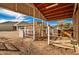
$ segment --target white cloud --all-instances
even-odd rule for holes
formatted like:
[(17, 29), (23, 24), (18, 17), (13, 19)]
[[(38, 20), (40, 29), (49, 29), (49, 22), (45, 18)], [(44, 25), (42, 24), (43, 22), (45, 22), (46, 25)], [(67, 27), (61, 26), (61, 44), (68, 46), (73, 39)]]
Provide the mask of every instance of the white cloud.
[(19, 22), (23, 21), (24, 17), (20, 16), (17, 16), (16, 19), (7, 20), (5, 19), (0, 19), (0, 23), (6, 22), (9, 21), (15, 22)]
[(0, 8), (0, 13), (5, 14), (12, 16), (15, 16), (17, 18), (15, 19), (8, 20), (4, 19), (0, 19), (0, 23), (8, 21), (19, 22), (24, 21), (22, 20), (26, 21), (29, 21), (31, 19), (24, 20), (24, 19), (25, 17), (23, 16), (28, 16), (23, 14), (22, 14), (11, 11), (6, 9)]
[(1, 23), (8, 21), (9, 20), (3, 19), (1, 19), (0, 22)]

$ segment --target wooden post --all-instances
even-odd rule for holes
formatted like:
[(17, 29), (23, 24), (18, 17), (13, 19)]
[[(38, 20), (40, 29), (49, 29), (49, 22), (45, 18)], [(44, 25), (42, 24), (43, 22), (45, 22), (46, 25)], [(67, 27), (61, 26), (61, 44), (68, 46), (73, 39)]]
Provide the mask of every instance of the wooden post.
[(75, 4), (74, 13), (73, 14), (74, 21), (73, 24), (74, 22), (73, 26), (74, 34), (74, 39), (77, 40), (78, 47), (79, 45), (79, 4)]
[(48, 22), (47, 22), (48, 34), (48, 46), (50, 43), (50, 28), (48, 24)]
[(17, 25), (16, 28), (17, 32), (19, 29), (19, 27)]
[(40, 25), (39, 27), (39, 38), (40, 36)]
[(58, 31), (59, 29), (57, 25), (57, 27), (57, 38), (59, 35)]
[(27, 33), (26, 29), (26, 25), (24, 28), (24, 36), (25, 38), (27, 34), (25, 33)]
[(42, 22), (42, 37), (43, 35), (43, 28), (44, 30), (43, 25), (43, 19)]
[[(33, 40), (35, 40), (35, 19), (33, 17)], [(35, 9), (33, 7), (33, 16), (35, 16)]]

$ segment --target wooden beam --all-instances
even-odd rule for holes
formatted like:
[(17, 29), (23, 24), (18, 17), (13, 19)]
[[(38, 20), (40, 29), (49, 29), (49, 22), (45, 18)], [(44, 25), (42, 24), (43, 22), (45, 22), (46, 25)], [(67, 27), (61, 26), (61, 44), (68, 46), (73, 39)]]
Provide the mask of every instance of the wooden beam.
[(49, 6), (49, 4), (47, 3), (42, 3), (35, 6), (39, 9), (43, 8), (47, 6)]
[[(39, 7), (45, 4), (43, 3), (37, 3), (35, 6)], [(34, 4), (35, 4), (35, 3), (34, 2)]]
[(64, 5), (58, 8), (51, 9), (44, 12), (45, 14), (50, 12), (53, 11), (65, 8), (72, 6), (74, 4), (66, 4), (68, 5)]
[(64, 10), (62, 11), (69, 9), (73, 9), (75, 7), (70, 6), (72, 7), (68, 7), (59, 9), (53, 11), (53, 8), (51, 12), (45, 13), (44, 12), (46, 11), (42, 12), (44, 15), (57, 12)]
[(51, 18), (52, 16), (52, 18), (55, 17), (61, 17), (67, 15), (68, 15), (68, 16), (72, 14), (73, 16), (73, 12), (68, 12), (70, 13), (66, 13), (55, 15), (53, 16), (53, 15), (49, 17), (45, 17), (47, 18)]
[(67, 16), (72, 16), (72, 14), (67, 14), (69, 15), (64, 15), (56, 17), (51, 17), (46, 19), (55, 18), (61, 18)]
[(49, 18), (47, 19), (59, 19), (57, 18), (61, 19), (60, 18), (72, 17), (71, 13), (69, 17), (69, 15), (65, 15), (60, 17), (61, 16), (57, 17)]
[(48, 18), (48, 21), (55, 20), (59, 20), (67, 18), (72, 18), (72, 15), (68, 16), (70, 15), (66, 16), (58, 17), (51, 18)]
[[(49, 6), (47, 6), (38, 10), (42, 11), (46, 11), (51, 9), (60, 7), (64, 5), (68, 5), (64, 3), (57, 3), (59, 4), (50, 8), (47, 9), (45, 8)], [(53, 5), (52, 3), (51, 5)], [(55, 4), (55, 3), (54, 2), (54, 4)]]
[(45, 15), (45, 17), (48, 16), (56, 15), (57, 14), (62, 14), (60, 13), (64, 14), (63, 13), (71, 12), (72, 11), (73, 13), (73, 9), (69, 8), (71, 9), (66, 9), (62, 11), (63, 10), (53, 12)]

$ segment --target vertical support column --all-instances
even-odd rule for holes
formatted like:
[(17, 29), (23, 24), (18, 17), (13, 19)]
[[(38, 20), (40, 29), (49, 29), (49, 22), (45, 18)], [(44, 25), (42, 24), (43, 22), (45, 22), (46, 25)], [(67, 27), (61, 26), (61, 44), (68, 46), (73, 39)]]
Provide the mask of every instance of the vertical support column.
[(19, 27), (17, 25), (16, 28), (17, 32), (19, 29)]
[(42, 37), (43, 35), (43, 29), (44, 31), (43, 24), (43, 19), (42, 22)]
[(41, 26), (39, 24), (39, 38), (41, 35)]
[(23, 30), (19, 28), (19, 36), (20, 38), (24, 38), (24, 31)]
[(75, 10), (73, 14), (74, 14), (73, 19), (74, 17), (74, 24), (73, 28), (74, 32), (74, 39), (78, 40), (77, 41), (78, 47), (79, 45), (79, 4), (75, 4), (75, 9), (73, 10)]
[(58, 31), (59, 29), (57, 25), (57, 27), (57, 38), (59, 35)]
[(53, 35), (53, 28), (52, 31), (51, 30), (52, 33), (52, 37)]
[[(33, 17), (33, 40), (35, 40), (35, 21)], [(35, 16), (35, 9), (33, 7), (33, 16)]]
[(48, 24), (48, 22), (47, 22), (48, 34), (48, 46), (50, 43), (50, 28)]
[(27, 34), (26, 33), (26, 25), (24, 28), (24, 36), (25, 38)]

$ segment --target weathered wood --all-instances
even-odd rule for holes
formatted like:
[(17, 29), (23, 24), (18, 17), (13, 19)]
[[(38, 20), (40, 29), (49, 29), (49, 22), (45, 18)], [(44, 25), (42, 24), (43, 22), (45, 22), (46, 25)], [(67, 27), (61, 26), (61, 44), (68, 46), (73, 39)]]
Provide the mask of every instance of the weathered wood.
[(79, 44), (79, 4), (75, 4), (73, 16), (74, 20), (73, 24), (74, 22), (73, 26), (74, 34), (74, 39), (77, 40), (78, 46)]

